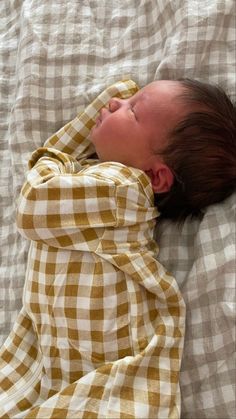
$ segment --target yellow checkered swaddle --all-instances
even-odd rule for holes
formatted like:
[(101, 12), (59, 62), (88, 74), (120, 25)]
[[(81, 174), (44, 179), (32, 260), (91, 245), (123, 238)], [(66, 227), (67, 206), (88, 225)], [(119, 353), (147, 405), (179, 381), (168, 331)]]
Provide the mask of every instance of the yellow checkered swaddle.
[(148, 177), (140, 170), (127, 167), (118, 163), (100, 163), (93, 159), (94, 149), (88, 138), (98, 111), (113, 96), (127, 97), (138, 91), (135, 83), (129, 80), (114, 84), (101, 93), (85, 111), (47, 140), (44, 146), (34, 152), (30, 161), (30, 169), (19, 200), (17, 222), (20, 232), (31, 241), (22, 308), (11, 334), (0, 352), (0, 417), (59, 418), (178, 418), (180, 414), (179, 373), (183, 346), (185, 306), (175, 280), (154, 257), (159, 252), (153, 238), (153, 229), (158, 212), (153, 205), (153, 193)]

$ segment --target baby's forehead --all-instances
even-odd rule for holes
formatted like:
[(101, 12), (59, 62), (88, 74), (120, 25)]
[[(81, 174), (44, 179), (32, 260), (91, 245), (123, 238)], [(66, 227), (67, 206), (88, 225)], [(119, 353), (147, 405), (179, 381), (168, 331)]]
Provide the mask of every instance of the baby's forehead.
[(162, 90), (177, 89), (181, 89), (182, 87), (181, 81), (175, 80), (171, 80), (163, 79), (161, 80), (156, 80), (148, 84), (141, 89), (141, 90), (145, 90), (149, 91), (155, 89)]
[(176, 99), (183, 94), (185, 89), (179, 81), (167, 80), (159, 80), (152, 82), (145, 86), (138, 92), (136, 94), (138, 98), (140, 98), (144, 97), (148, 100), (167, 101), (171, 101)]
[(165, 80), (158, 80), (160, 81), (155, 81), (145, 86), (139, 91), (134, 95), (134, 100), (145, 105), (154, 109), (168, 108), (170, 112), (179, 110), (183, 107), (185, 102), (182, 97), (184, 94), (184, 88), (179, 81)]

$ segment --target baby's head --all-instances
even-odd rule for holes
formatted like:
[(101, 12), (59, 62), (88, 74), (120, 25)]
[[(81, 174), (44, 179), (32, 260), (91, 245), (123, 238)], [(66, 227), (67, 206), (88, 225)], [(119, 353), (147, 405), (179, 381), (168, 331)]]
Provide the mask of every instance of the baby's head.
[(101, 161), (116, 161), (143, 170), (150, 177), (157, 205), (163, 216), (174, 219), (183, 219), (189, 214), (198, 215), (203, 207), (222, 200), (232, 193), (236, 185), (236, 127), (235, 108), (224, 92), (217, 87), (191, 80), (184, 79), (176, 81), (161, 80), (149, 84), (139, 91), (133, 96), (125, 100), (117, 98), (111, 99), (107, 108), (102, 109), (94, 127), (91, 132), (91, 140)]
[(158, 207), (165, 217), (173, 219), (183, 220), (189, 215), (200, 215), (203, 208), (215, 203), (222, 201), (236, 190), (236, 108), (224, 91), (216, 86), (192, 80), (184, 79), (179, 81), (183, 90), (179, 98), (184, 102), (187, 109), (185, 116), (169, 134), (168, 144), (161, 154), (164, 161), (172, 170), (175, 175), (174, 181), (168, 194), (159, 195)]

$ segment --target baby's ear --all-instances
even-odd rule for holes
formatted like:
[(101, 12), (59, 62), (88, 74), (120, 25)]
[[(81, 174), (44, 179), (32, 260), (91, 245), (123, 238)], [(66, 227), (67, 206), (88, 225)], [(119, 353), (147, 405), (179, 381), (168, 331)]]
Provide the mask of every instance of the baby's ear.
[(152, 186), (154, 193), (161, 193), (168, 192), (170, 189), (174, 181), (174, 176), (171, 170), (166, 164), (158, 162), (155, 162), (152, 167), (152, 168), (147, 171), (146, 172), (146, 173), (151, 179)]

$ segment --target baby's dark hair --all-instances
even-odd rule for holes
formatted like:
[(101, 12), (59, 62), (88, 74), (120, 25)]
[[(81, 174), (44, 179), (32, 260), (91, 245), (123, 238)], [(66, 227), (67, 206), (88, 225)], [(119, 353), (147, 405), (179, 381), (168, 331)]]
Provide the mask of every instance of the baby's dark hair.
[(184, 89), (180, 97), (189, 107), (194, 109), (170, 133), (167, 147), (161, 152), (162, 158), (175, 175), (175, 179), (170, 192), (156, 195), (156, 204), (163, 217), (182, 222), (188, 216), (201, 216), (203, 207), (222, 201), (236, 190), (236, 108), (224, 91), (217, 86), (188, 79), (180, 79), (179, 81)]

